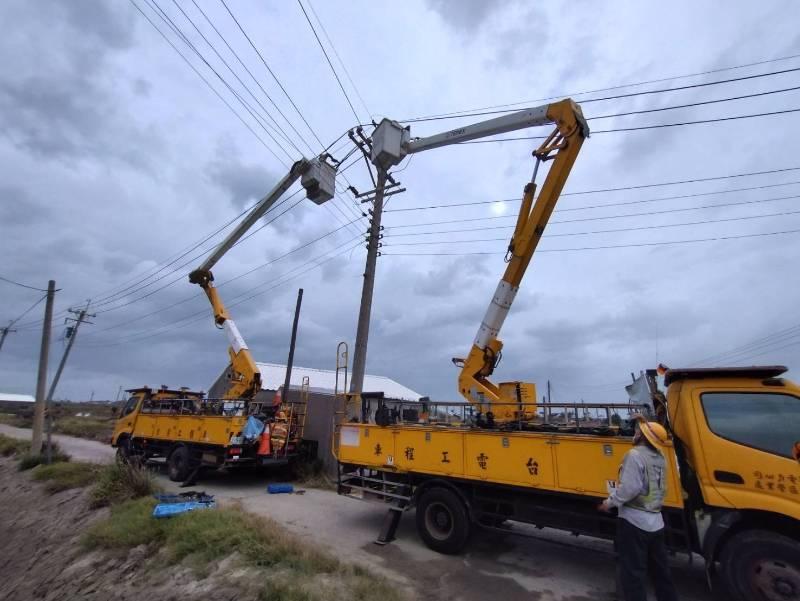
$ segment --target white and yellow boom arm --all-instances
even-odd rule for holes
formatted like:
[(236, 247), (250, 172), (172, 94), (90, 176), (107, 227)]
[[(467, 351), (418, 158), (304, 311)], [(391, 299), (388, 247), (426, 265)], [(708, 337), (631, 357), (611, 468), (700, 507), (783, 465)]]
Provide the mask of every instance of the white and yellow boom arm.
[[(556, 204), (585, 138), (589, 137), (589, 128), (579, 106), (569, 98), (552, 104), (528, 109), (427, 137), (412, 140), (408, 129), (385, 119), (373, 135), (372, 161), (383, 169), (398, 163), (408, 154), (540, 125), (555, 124), (555, 129), (534, 153), (536, 161), (531, 181), (526, 184), (514, 233), (508, 248), (507, 265), (483, 319), (468, 356), (453, 361), (462, 366), (458, 381), (459, 393), (485, 413), (492, 411), (492, 404), (523, 403), (521, 391), (529, 384), (514, 382), (497, 385), (488, 380), (499, 360), (502, 343), (497, 337), (508, 313), (523, 277)], [(553, 162), (534, 204), (536, 174), (540, 162), (549, 160)], [(535, 392), (525, 398), (535, 403)]]
[(253, 398), (261, 387), (261, 375), (245, 341), (224, 305), (213, 283), (214, 279), (211, 269), (284, 194), (300, 177), (307, 197), (316, 203), (321, 204), (332, 198), (335, 190), (335, 168), (325, 162), (324, 157), (319, 157), (312, 160), (303, 159), (293, 164), (286, 176), (281, 179), (269, 193), (258, 202), (238, 225), (217, 247), (211, 255), (195, 270), (190, 273), (189, 278), (190, 282), (201, 286), (211, 303), (215, 325), (226, 331), (230, 345), (228, 351), (231, 363), (230, 383), (222, 398)]

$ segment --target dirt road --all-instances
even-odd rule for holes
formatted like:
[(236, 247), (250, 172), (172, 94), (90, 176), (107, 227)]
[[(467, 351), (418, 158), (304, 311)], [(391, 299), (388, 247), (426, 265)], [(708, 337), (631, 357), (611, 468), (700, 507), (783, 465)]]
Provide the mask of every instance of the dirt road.
[[(370, 566), (414, 590), (419, 600), (449, 599), (467, 601), (491, 599), (506, 601), (587, 601), (614, 599), (614, 563), (610, 543), (583, 537), (577, 538), (555, 531), (538, 531), (521, 526), (514, 529), (532, 534), (534, 538), (478, 532), (466, 553), (459, 556), (442, 556), (427, 549), (416, 535), (413, 511), (404, 515), (396, 541), (386, 546), (373, 545), (385, 514), (385, 507), (338, 496), (330, 491), (307, 489), (304, 494), (270, 495), (266, 492), (267, 476), (245, 472), (210, 474), (194, 488), (215, 495), (219, 500), (237, 500), (249, 511), (274, 518), (301, 537), (327, 547), (342, 559)], [(684, 557), (677, 557), (672, 565), (682, 601), (710, 601), (713, 597), (707, 592), (701, 561), (689, 567)], [(57, 440), (68, 453), (81, 460), (108, 461), (114, 455), (111, 448), (100, 443), (58, 436)], [(0, 426), (0, 432), (23, 438), (31, 436), (28, 430)], [(166, 488), (177, 489), (164, 476), (160, 476)]]
[[(73, 458), (77, 461), (100, 463), (106, 463), (112, 461), (115, 455), (115, 450), (108, 445), (93, 441), (56, 434), (52, 434), (52, 439), (65, 451)], [(11, 437), (26, 440), (31, 440), (31, 430), (0, 424), (0, 434), (4, 434)]]

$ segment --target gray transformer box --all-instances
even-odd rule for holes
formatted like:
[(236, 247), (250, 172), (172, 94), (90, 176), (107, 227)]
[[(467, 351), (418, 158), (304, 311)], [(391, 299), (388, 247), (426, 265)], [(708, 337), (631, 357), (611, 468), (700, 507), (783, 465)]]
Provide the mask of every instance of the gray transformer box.
[(301, 183), (306, 191), (307, 198), (320, 205), (333, 198), (335, 191), (335, 183), (336, 169), (323, 160), (318, 158), (311, 161), (309, 168), (302, 176)]
[(371, 154), (371, 161), (377, 166), (387, 169), (400, 163), (406, 154), (406, 146), (410, 139), (410, 133), (409, 129), (404, 127), (397, 122), (384, 118), (373, 133), (372, 138), (373, 142)]

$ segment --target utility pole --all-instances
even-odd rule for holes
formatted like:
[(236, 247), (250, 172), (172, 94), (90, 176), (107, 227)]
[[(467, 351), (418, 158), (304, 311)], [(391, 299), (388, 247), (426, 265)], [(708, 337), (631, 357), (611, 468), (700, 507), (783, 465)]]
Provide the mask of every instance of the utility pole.
[(47, 371), (54, 297), (55, 293), (55, 281), (51, 279), (48, 283), (39, 362), (36, 393), (31, 449), (31, 455), (37, 455), (41, 453), (45, 411), (47, 379)]
[(551, 384), (549, 378), (547, 381), (547, 403), (550, 404), (551, 402)]
[(77, 318), (67, 318), (66, 322), (75, 322), (75, 326), (71, 326), (71, 332), (68, 336), (69, 340), (54, 377), (47, 395), (47, 403), (49, 404), (52, 399), (58, 383), (71, 350), (77, 336), (78, 330), (81, 324), (85, 322), (87, 316), (94, 317), (94, 314), (88, 314), (89, 301), (83, 309), (69, 309), (69, 312), (77, 316)]
[(289, 389), (294, 355), (299, 317), (303, 294), (303, 289), (299, 288), (298, 293), (295, 312), (292, 329), (288, 358), (283, 389), (282, 402), (288, 402)]
[(13, 333), (17, 331), (16, 329), (11, 329), (11, 322), (7, 327), (0, 328), (0, 348), (1, 350), (6, 337), (9, 333)]
[(368, 339), (375, 278), (376, 265), (378, 254), (384, 195), (387, 178), (387, 172), (383, 167), (378, 167), (374, 201), (371, 216), (367, 253), (355, 345), (350, 391), (353, 402), (348, 403), (346, 419), (349, 422), (352, 418), (361, 419), (361, 397), (365, 372)]

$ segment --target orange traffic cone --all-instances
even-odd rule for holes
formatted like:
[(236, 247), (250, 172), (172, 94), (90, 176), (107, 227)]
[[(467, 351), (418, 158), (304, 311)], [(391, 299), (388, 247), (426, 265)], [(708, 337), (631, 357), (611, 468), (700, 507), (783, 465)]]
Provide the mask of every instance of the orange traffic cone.
[(271, 453), (270, 428), (268, 424), (261, 436), (259, 446), (256, 454), (260, 456), (272, 454)]

